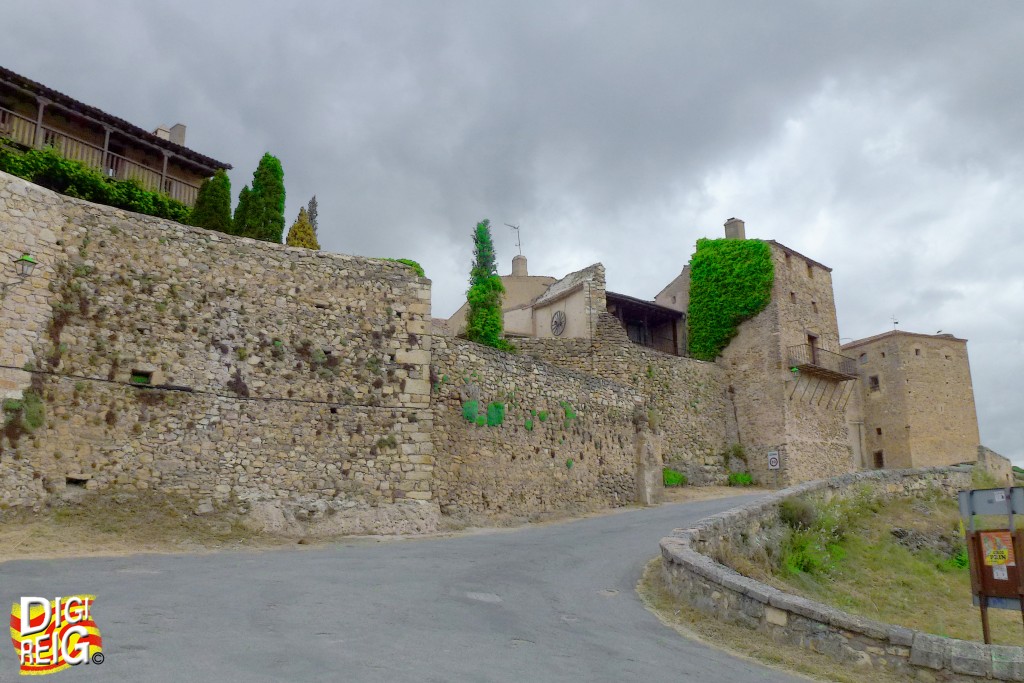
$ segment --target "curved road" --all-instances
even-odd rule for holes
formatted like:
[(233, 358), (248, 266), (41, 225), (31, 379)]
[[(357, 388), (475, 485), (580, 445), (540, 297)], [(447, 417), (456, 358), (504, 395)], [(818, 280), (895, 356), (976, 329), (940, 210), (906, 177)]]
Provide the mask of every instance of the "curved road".
[[(201, 682), (212, 681), (642, 681), (791, 682), (799, 680), (682, 638), (645, 609), (633, 589), (646, 562), (657, 553), (659, 540), (673, 529), (737, 504), (737, 498), (659, 506), (552, 525), (456, 537), (390, 542), (355, 540), (320, 548), (205, 555), (154, 555), (50, 561), (20, 561), (0, 564), (0, 599), (5, 607), (25, 595), (48, 596), (93, 592), (98, 597), (94, 614), (104, 640), (105, 662), (58, 674), (62, 680)], [(0, 681), (18, 680), (14, 649), (6, 636), (0, 644)]]

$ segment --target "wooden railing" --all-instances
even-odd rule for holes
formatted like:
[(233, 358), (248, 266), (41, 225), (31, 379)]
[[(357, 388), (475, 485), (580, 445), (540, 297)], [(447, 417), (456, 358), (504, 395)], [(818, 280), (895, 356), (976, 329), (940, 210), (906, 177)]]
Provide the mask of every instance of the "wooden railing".
[(90, 143), (43, 125), (41, 138), (37, 141), (37, 126), (34, 120), (0, 107), (0, 138), (6, 138), (20, 145), (37, 148), (49, 146), (57, 150), (66, 158), (78, 161), (100, 171), (109, 177), (120, 179), (134, 179), (148, 190), (162, 193), (189, 206), (193, 206), (199, 190), (198, 186), (111, 152)]
[(819, 348), (810, 344), (801, 344), (788, 347), (788, 360), (790, 368), (796, 368), (809, 374), (814, 374), (841, 380), (853, 379), (857, 378), (856, 362), (853, 358)]

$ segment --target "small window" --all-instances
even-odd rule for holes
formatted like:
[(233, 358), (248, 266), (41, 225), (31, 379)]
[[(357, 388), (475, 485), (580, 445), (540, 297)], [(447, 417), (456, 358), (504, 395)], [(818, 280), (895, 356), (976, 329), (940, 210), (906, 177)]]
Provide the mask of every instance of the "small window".
[(675, 304), (677, 303), (677, 297), (678, 296), (674, 295), (672, 297), (672, 303)]
[(796, 303), (796, 296), (795, 292), (790, 292), (790, 297), (791, 303)]
[(883, 350), (881, 353), (881, 358), (883, 358), (883, 360), (886, 356), (886, 354)]
[(951, 356), (949, 355), (945, 355), (945, 360), (951, 360)]
[(813, 268), (812, 264), (808, 262), (807, 265), (807, 274), (810, 279), (813, 279)]
[(818, 313), (818, 309), (816, 301), (812, 301), (811, 304), (812, 310), (814, 313)]
[(150, 371), (142, 371), (132, 369), (129, 382), (134, 385), (152, 385), (152, 377), (153, 373)]
[(921, 354), (921, 349), (919, 348), (915, 348), (915, 356), (920, 356)]
[(873, 453), (874, 467), (876, 469), (883, 469), (885, 466), (884, 459), (884, 455), (883, 451), (876, 451)]
[(869, 376), (868, 381), (869, 391), (879, 391), (880, 385), (879, 376)]
[(865, 352), (860, 354), (859, 358), (860, 364), (866, 364), (868, 360), (868, 354)]
[(785, 253), (784, 258), (786, 267), (789, 268), (791, 267), (791, 260), (790, 255), (789, 253)]
[(881, 436), (883, 432), (881, 427), (877, 427), (876, 430), (876, 435)]

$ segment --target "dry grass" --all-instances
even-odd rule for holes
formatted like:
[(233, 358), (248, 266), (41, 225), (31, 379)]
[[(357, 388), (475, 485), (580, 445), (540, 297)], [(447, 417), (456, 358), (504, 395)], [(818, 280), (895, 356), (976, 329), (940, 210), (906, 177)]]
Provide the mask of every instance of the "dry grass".
[(777, 644), (766, 634), (741, 626), (724, 623), (701, 613), (673, 596), (664, 585), (660, 572), (661, 558), (656, 558), (648, 564), (637, 588), (643, 603), (664, 623), (673, 628), (683, 636), (724, 650), (739, 657), (751, 659), (767, 666), (797, 673), (815, 680), (834, 681), (841, 683), (861, 683), (868, 678), (874, 683), (900, 683), (906, 680), (882, 671), (852, 671), (848, 665), (837, 662), (824, 655), (793, 646)]
[(202, 516), (193, 515), (191, 506), (182, 497), (154, 492), (107, 492), (101, 495), (87, 494), (81, 501), (47, 508), (40, 512), (8, 512), (0, 525), (0, 561), (96, 555), (116, 555), (141, 552), (195, 552), (242, 548), (274, 547), (295, 544), (297, 539), (256, 532), (244, 527), (234, 514), (221, 511)]

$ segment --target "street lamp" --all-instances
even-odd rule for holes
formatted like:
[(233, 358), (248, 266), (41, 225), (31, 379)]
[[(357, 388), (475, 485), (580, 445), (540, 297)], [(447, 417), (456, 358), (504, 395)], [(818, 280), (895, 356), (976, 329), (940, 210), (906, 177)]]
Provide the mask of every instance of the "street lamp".
[(17, 275), (17, 279), (10, 282), (0, 284), (0, 298), (6, 296), (7, 290), (11, 287), (27, 279), (33, 272), (38, 262), (31, 254), (23, 253), (22, 256), (14, 260), (15, 268)]

